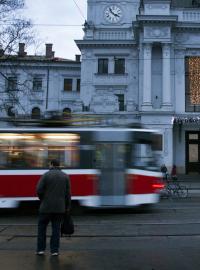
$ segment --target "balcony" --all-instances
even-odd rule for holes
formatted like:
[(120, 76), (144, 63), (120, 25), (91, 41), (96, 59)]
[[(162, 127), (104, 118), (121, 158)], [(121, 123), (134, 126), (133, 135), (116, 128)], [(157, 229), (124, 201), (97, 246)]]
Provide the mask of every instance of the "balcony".
[(186, 22), (199, 23), (200, 21), (200, 10), (198, 9), (189, 8), (187, 9), (176, 9), (171, 11), (171, 15), (177, 15), (178, 17), (178, 21), (181, 22)]

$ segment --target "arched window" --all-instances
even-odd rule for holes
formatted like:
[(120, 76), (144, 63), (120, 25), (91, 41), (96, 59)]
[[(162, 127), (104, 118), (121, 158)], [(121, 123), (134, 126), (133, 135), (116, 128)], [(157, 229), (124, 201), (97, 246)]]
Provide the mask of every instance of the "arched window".
[(9, 107), (8, 107), (7, 111), (7, 115), (10, 117), (15, 117), (15, 113), (14, 108), (15, 107), (11, 106)]
[(41, 115), (40, 112), (40, 108), (36, 107), (35, 106), (32, 110), (31, 117), (33, 119), (39, 119)]
[(69, 108), (64, 108), (63, 111), (63, 118), (70, 118), (71, 116), (71, 109)]

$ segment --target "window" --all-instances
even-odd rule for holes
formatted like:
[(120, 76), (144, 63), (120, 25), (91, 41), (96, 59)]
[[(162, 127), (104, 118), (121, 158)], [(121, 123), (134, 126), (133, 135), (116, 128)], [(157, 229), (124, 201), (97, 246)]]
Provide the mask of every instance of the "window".
[(68, 119), (71, 118), (71, 109), (69, 108), (64, 108), (63, 111), (63, 117), (64, 119)]
[(15, 76), (11, 76), (13, 77), (8, 77), (7, 80), (7, 90), (9, 91), (13, 91), (17, 90), (17, 77)]
[(80, 158), (80, 153), (79, 148), (80, 138), (78, 134), (66, 133), (1, 133), (0, 140), (0, 169), (8, 168), (12, 169), (29, 168), (48, 168), (50, 160), (55, 159), (59, 160), (62, 168), (73, 168), (79, 166)]
[(15, 107), (11, 106), (9, 107), (8, 107), (7, 111), (7, 115), (10, 117), (15, 117), (15, 113), (14, 108)]
[(195, 8), (200, 7), (200, 1), (198, 0), (192, 0), (192, 7), (197, 7)]
[(33, 89), (34, 91), (38, 91), (42, 90), (42, 78), (40, 77), (34, 77), (33, 80)]
[(98, 59), (98, 73), (101, 74), (108, 74), (108, 59), (104, 58), (100, 58), (102, 59)]
[(71, 79), (64, 79), (64, 91), (72, 91), (72, 84), (73, 80)]
[(40, 119), (40, 115), (41, 117), (40, 112), (40, 108), (36, 107), (35, 106), (32, 110), (31, 118), (34, 119)]
[(124, 74), (125, 72), (125, 59), (119, 58), (115, 58), (114, 61), (114, 73), (117, 74)]
[(124, 111), (125, 110), (124, 101), (124, 95), (122, 94), (116, 94), (116, 95), (118, 98), (119, 107), (119, 111)]
[(80, 92), (80, 79), (77, 79), (76, 90), (78, 92)]

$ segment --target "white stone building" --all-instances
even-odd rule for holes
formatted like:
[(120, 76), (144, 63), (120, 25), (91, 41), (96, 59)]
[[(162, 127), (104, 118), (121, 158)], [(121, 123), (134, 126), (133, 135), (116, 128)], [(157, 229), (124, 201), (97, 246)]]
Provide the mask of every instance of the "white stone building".
[(18, 118), (22, 116), (33, 118), (43, 117), (50, 112), (58, 112), (61, 114), (67, 112), (78, 112), (82, 111), (82, 103), (80, 99), (80, 71), (81, 65), (80, 60), (80, 56), (76, 55), (76, 61), (55, 57), (52, 48), (52, 44), (46, 44), (46, 54), (41, 56), (29, 55), (25, 52), (25, 44), (21, 43), (19, 45), (19, 50), (17, 55), (3, 55), (0, 59), (0, 91), (1, 95), (0, 106), (0, 116), (5, 117), (9, 116)]
[[(1, 116), (27, 114), (36, 117), (50, 111), (79, 113), (95, 115), (99, 114), (107, 119), (107, 123), (122, 125), (139, 123), (149, 128), (160, 130), (162, 137), (161, 146), (158, 152), (161, 156), (160, 163), (165, 163), (169, 169), (176, 163), (178, 173), (200, 173), (200, 34), (200, 0), (88, 0), (88, 9), (87, 20), (84, 26), (84, 39), (75, 41), (82, 54), (82, 61), (77, 57), (76, 61), (67, 60), (54, 57), (52, 46), (47, 44), (45, 56), (28, 56), (24, 51), (24, 44), (20, 45), (18, 56), (9, 59), (2, 57), (0, 61)], [(26, 91), (16, 91), (19, 85)], [(16, 97), (23, 106), (17, 105)]]
[(88, 7), (87, 20), (84, 26), (84, 39), (75, 41), (81, 52), (82, 56), (81, 73), (81, 97), (86, 111), (95, 114), (111, 114), (113, 122), (124, 123), (138, 122), (147, 127), (160, 130), (163, 136), (161, 149), (160, 153), (162, 157), (160, 162), (166, 164), (169, 170), (174, 163), (177, 167), (178, 173), (200, 173), (200, 133), (199, 129), (200, 109), (200, 1), (194, 0), (88, 0)]

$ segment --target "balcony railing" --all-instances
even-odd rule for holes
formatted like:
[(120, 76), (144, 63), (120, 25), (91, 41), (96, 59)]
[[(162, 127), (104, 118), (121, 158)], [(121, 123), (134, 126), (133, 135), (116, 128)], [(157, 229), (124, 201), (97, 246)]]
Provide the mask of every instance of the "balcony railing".
[(194, 22), (200, 22), (200, 11), (198, 10), (185, 10), (187, 11), (183, 11), (183, 21)]

